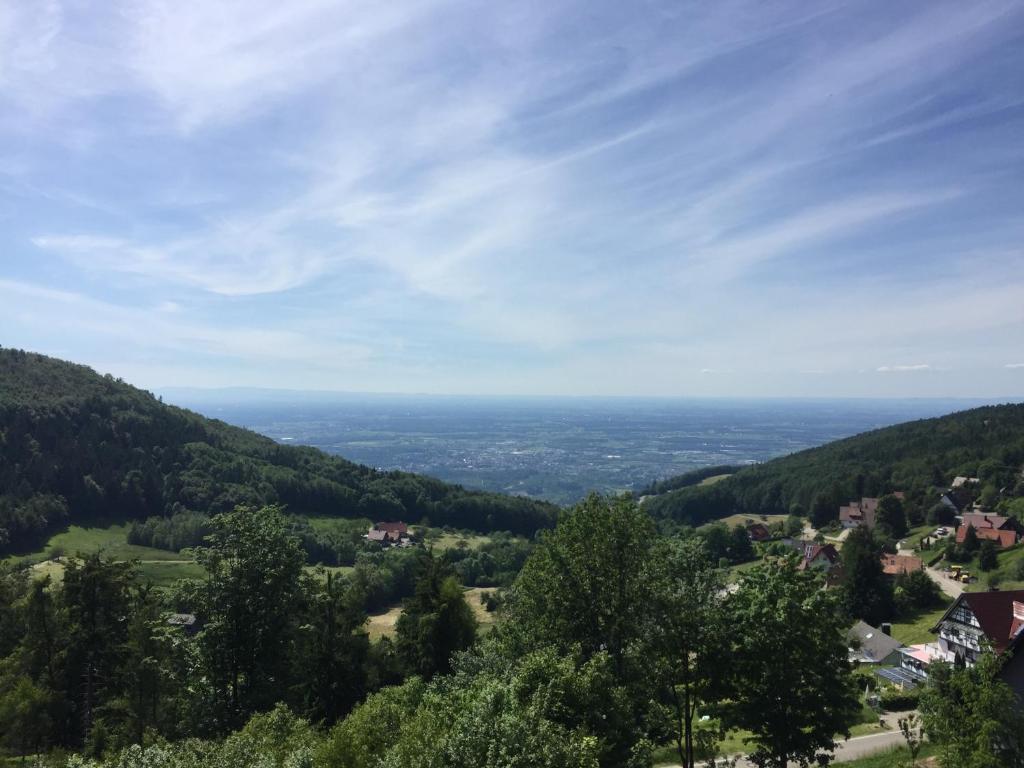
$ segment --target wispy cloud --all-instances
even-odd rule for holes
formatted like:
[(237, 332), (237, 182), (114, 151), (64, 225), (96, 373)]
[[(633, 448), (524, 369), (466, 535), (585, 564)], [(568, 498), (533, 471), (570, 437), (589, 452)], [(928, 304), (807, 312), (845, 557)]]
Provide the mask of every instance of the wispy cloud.
[(902, 365), (889, 365), (878, 367), (876, 370), (883, 373), (894, 372), (914, 372), (929, 371), (933, 370), (932, 366), (927, 364), (904, 364)]
[[(774, 379), (798, 389), (812, 380), (840, 392), (843, 371), (944, 370), (942, 377), (863, 376), (882, 392), (983, 367), (1008, 378), (1023, 329), (1024, 219), (1015, 207), (1024, 147), (1019, 70), (1024, 60), (1014, 35), (1024, 11), (1010, 0), (906, 6), (737, 0), (687, 6), (656, 2), (640, 14), (624, 5), (575, 2), (473, 6), (458, 0), (239, 2), (145, 0), (108, 9), (51, 0), (0, 9), (0, 195), (5, 207), (0, 278), (97, 301), (95, 339), (117, 338), (118, 307), (137, 328), (154, 324), (181, 365), (212, 364), (218, 349), (234, 360), (288, 359), (300, 387), (316, 360), (345, 355), (360, 366), (337, 369), (372, 386), (462, 390), (464, 381), (482, 391), (600, 387), (601, 363), (622, 373), (606, 379), (615, 391), (752, 391)], [(75, 304), (56, 295), (38, 298), (73, 317)], [(930, 364), (882, 365), (879, 360), (923, 360)], [(19, 312), (32, 311), (23, 291)]]

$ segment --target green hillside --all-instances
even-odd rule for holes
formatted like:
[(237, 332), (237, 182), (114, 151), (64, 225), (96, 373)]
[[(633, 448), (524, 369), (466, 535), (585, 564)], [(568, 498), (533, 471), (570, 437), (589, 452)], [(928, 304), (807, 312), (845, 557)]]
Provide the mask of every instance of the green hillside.
[(654, 485), (654, 490), (670, 489), (645, 500), (644, 508), (657, 516), (695, 524), (733, 514), (781, 514), (796, 509), (822, 523), (835, 516), (839, 505), (862, 495), (875, 496), (894, 490), (905, 490), (911, 503), (924, 508), (936, 502), (939, 489), (945, 489), (956, 474), (981, 478), (980, 496), (997, 499), (1001, 490), (1020, 496), (1021, 467), (1024, 462), (1024, 403), (984, 407), (876, 430), (740, 470), (712, 485), (683, 484), (673, 478)]
[(292, 513), (421, 521), (482, 531), (505, 530), (527, 534), (552, 525), (558, 509), (552, 505), (528, 499), (471, 491), (427, 477), (398, 472), (380, 472), (310, 448), (280, 445), (265, 437), (161, 402), (149, 393), (83, 366), (20, 350), (0, 349), (0, 555), (38, 548), (50, 534), (70, 524), (118, 523), (189, 510), (210, 514), (244, 505), (284, 504)]

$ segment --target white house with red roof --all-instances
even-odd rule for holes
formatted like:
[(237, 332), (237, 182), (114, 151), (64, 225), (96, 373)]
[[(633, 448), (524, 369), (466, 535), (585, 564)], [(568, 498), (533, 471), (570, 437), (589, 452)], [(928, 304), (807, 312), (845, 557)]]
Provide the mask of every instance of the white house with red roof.
[(932, 630), (938, 635), (937, 642), (914, 645), (902, 650), (901, 667), (926, 678), (929, 665), (934, 661), (953, 663), (959, 660), (970, 667), (987, 648), (1001, 654), (1013, 645), (1019, 645), (1024, 628), (1024, 590), (1009, 590), (972, 593), (964, 593), (957, 598)]

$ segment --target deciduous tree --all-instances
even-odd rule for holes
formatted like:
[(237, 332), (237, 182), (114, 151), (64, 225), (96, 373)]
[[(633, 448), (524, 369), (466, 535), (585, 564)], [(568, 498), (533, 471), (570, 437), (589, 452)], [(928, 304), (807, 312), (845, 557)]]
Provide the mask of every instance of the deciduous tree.
[(728, 600), (732, 642), (730, 663), (725, 672), (731, 684), (731, 704), (724, 710), (727, 725), (752, 731), (752, 751), (748, 759), (760, 768), (783, 768), (792, 763), (804, 766), (828, 764), (836, 744), (836, 734), (847, 734), (861, 707), (852, 674), (841, 613), (833, 592), (823, 590), (818, 575), (797, 569), (793, 563), (785, 561), (760, 566), (742, 576), (739, 588)]

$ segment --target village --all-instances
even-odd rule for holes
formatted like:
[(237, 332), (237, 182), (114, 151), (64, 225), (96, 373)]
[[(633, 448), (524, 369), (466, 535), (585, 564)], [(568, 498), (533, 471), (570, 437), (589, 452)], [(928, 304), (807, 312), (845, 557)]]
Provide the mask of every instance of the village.
[[(929, 620), (904, 630), (906, 642), (901, 641), (891, 622), (882, 622), (877, 627), (858, 620), (848, 632), (849, 660), (862, 670), (870, 670), (880, 681), (877, 690), (867, 701), (880, 710), (911, 709), (915, 702), (912, 692), (928, 680), (931, 665), (938, 662), (971, 668), (986, 649), (1006, 658), (998, 675), (1016, 692), (1018, 705), (1024, 697), (1024, 589), (1000, 589), (995, 578), (983, 589), (978, 574), (970, 571), (967, 564), (946, 562), (953, 551), (963, 557), (983, 549), (982, 562), (988, 557), (1018, 558), (1024, 551), (1024, 527), (1017, 519), (989, 512), (970, 497), (969, 489), (979, 482), (975, 477), (956, 477), (947, 491), (939, 496), (939, 503), (949, 511), (954, 524), (929, 526), (896, 543), (896, 553), (883, 552), (880, 559), (881, 570), (890, 581), (909, 574), (925, 574), (937, 584), (946, 600), (946, 606), (922, 617)], [(829, 538), (807, 527), (803, 538), (781, 537), (765, 522), (747, 521), (746, 528), (752, 542), (764, 544), (776, 539), (797, 552), (800, 570), (816, 569), (825, 574), (826, 589), (838, 585), (842, 577), (842, 547), (851, 530), (862, 527), (875, 528), (882, 498), (864, 497), (840, 507), (839, 522), (843, 531)], [(903, 502), (905, 495), (897, 490), (890, 495)]]

